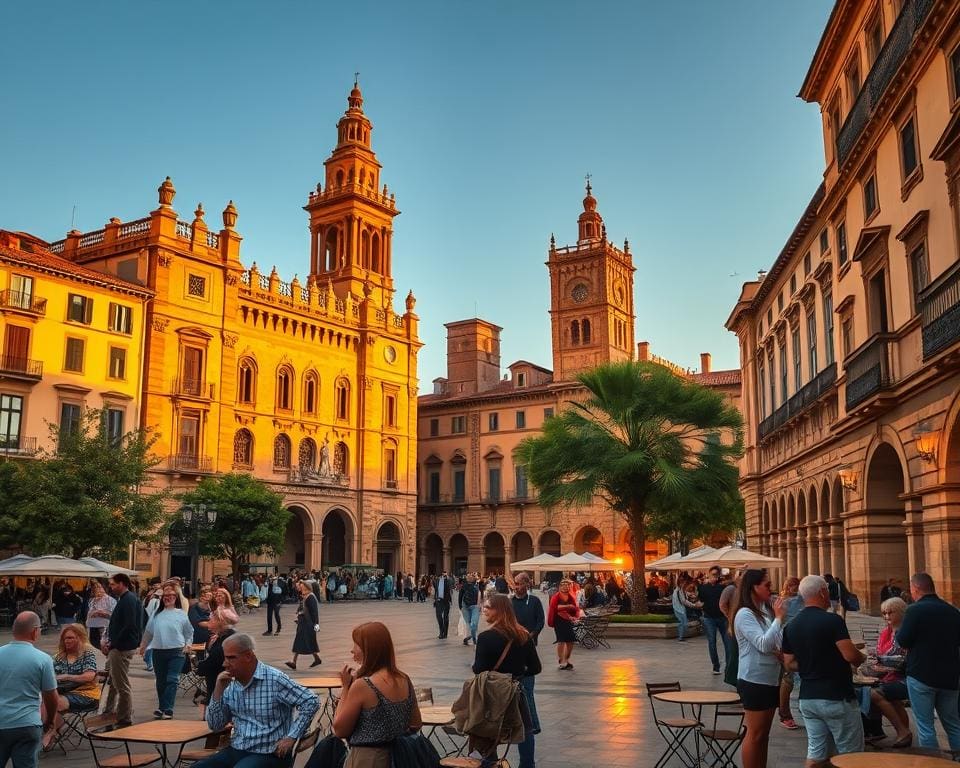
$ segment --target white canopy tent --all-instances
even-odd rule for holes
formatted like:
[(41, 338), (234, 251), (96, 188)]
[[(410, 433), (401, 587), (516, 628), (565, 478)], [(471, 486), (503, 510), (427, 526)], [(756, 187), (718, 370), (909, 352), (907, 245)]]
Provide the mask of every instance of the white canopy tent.
[(557, 557), (546, 553), (542, 553), (531, 558), (510, 563), (510, 570), (514, 572), (526, 570), (533, 571), (538, 571), (561, 570), (552, 566), (558, 559)]
[(716, 549), (707, 545), (703, 545), (692, 550), (685, 556), (678, 552), (673, 553), (659, 560), (645, 564), (645, 570), (654, 571), (685, 570), (689, 561), (703, 555), (707, 555), (716, 551)]
[(102, 569), (81, 561), (57, 555), (47, 555), (25, 560), (21, 559), (16, 562), (5, 561), (0, 564), (0, 576), (52, 576), (66, 578), (96, 578), (110, 575)]
[(688, 567), (718, 565), (729, 567), (782, 567), (786, 564), (782, 559), (763, 555), (731, 545), (717, 549), (712, 552), (702, 554), (695, 557), (691, 556), (683, 559), (684, 565)]
[(591, 554), (578, 554), (573, 551), (554, 559), (554, 564), (556, 567), (550, 570), (573, 571), (608, 571), (619, 570), (621, 566)]
[(138, 571), (102, 561), (92, 557), (79, 558), (78, 562), (86, 563), (96, 568), (100, 568), (104, 573), (105, 576), (109, 577), (119, 573), (125, 574), (129, 576), (138, 576)]

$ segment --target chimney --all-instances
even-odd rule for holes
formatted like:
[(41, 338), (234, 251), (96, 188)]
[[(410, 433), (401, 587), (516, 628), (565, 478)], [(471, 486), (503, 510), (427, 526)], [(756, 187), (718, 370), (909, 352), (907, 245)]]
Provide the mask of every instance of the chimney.
[(708, 352), (700, 354), (700, 363), (701, 373), (706, 374), (711, 372), (711, 353)]
[(650, 345), (648, 341), (640, 341), (637, 346), (637, 353), (638, 361), (643, 362), (647, 362), (650, 358), (649, 347)]

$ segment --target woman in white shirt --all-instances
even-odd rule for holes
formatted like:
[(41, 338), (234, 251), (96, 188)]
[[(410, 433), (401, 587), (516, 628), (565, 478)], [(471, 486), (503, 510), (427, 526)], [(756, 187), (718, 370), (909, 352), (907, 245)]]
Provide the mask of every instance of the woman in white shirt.
[(186, 612), (181, 608), (182, 594), (176, 585), (167, 583), (163, 586), (160, 606), (148, 622), (140, 648), (141, 656), (149, 648), (152, 652), (158, 702), (158, 708), (153, 712), (155, 719), (170, 719), (173, 715), (173, 709), (180, 675), (184, 665), (185, 654), (193, 640), (193, 627)]
[(741, 751), (744, 768), (766, 768), (769, 733), (779, 700), (779, 684), (782, 656), (781, 650), (783, 623), (787, 610), (786, 602), (779, 597), (771, 607), (771, 584), (766, 569), (748, 569), (743, 575), (734, 600), (733, 632), (739, 647), (739, 665), (737, 687), (745, 713), (746, 732)]
[(103, 631), (108, 627), (110, 618), (117, 601), (111, 596), (107, 594), (102, 583), (95, 579), (91, 584), (91, 589), (86, 622), (86, 626), (88, 630), (90, 645), (99, 650)]

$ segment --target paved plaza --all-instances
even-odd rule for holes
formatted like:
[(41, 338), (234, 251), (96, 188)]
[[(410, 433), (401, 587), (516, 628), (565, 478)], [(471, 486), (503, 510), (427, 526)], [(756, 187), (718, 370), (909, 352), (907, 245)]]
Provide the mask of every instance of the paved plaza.
[[(664, 748), (652, 721), (644, 683), (678, 680), (685, 689), (729, 690), (720, 677), (712, 675), (703, 636), (679, 643), (674, 640), (611, 640), (612, 649), (574, 650), (573, 672), (556, 669), (551, 628), (545, 628), (539, 651), (544, 668), (536, 683), (536, 696), (543, 732), (537, 739), (538, 765), (547, 768), (620, 767), (652, 766)], [(439, 641), (432, 603), (410, 604), (405, 601), (361, 601), (322, 605), (319, 638), (323, 666), (308, 670), (309, 657), (300, 657), (305, 664), (292, 675), (337, 674), (349, 658), (351, 628), (366, 620), (382, 620), (391, 628), (400, 666), (418, 686), (431, 686), (437, 704), (451, 704), (470, 672), (474, 648), (465, 648), (456, 636), (456, 612), (451, 613), (450, 639)], [(266, 621), (265, 611), (242, 616), (238, 629), (256, 636), (259, 658), (286, 671), (281, 662), (289, 659), (294, 630), (295, 605), (282, 606), (283, 631), (279, 637), (261, 637)], [(806, 746), (805, 731), (788, 732), (775, 723), (771, 737), (770, 765), (802, 765)], [(132, 663), (136, 721), (148, 719), (156, 705), (152, 674), (146, 671), (140, 658)], [(46, 767), (92, 765), (88, 745), (64, 755), (60, 751), (42, 756)], [(190, 696), (178, 694), (175, 718), (199, 718)], [(848, 617), (852, 634), (859, 636), (859, 626), (864, 622), (879, 623), (878, 619), (857, 614)], [(56, 633), (44, 635), (39, 646), (48, 652), (55, 647)], [(516, 750), (511, 748), (511, 764), (516, 765)]]

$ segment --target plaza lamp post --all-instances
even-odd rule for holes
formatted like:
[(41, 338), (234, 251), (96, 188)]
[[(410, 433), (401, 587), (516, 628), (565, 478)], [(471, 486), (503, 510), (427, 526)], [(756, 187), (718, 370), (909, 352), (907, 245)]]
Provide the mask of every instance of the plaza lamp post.
[(217, 518), (217, 511), (215, 505), (201, 504), (195, 505), (186, 503), (180, 510), (184, 524), (191, 537), (192, 543), (192, 552), (190, 574), (190, 584), (192, 595), (196, 596), (199, 591), (199, 542), (201, 532), (213, 526)]

